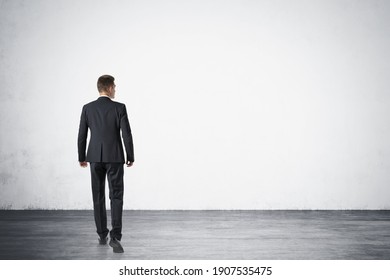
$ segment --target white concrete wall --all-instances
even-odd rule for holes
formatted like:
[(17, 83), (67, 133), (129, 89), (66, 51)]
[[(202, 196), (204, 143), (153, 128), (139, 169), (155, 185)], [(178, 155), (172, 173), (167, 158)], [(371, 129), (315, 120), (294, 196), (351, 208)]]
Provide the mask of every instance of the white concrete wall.
[(126, 102), (134, 135), (136, 160), (135, 167), (126, 170), (125, 209), (390, 209), (390, 74), (389, 68), (390, 32), (390, 1), (351, 1), (347, 0), (299, 1), (195, 1), (102, 1), (36, 0), (32, 1), (0, 1), (0, 83), (1, 87), (0, 118), (0, 208), (13, 209), (39, 208), (60, 209), (92, 209), (89, 170), (78, 167), (76, 142), (81, 106), (97, 97), (96, 80), (102, 73), (116, 76), (118, 102)]

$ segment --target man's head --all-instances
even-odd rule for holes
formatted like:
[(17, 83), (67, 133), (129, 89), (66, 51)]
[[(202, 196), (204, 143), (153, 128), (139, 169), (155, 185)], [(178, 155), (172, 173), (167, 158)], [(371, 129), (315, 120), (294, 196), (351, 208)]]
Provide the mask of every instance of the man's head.
[(115, 96), (115, 88), (114, 77), (113, 77), (109, 75), (104, 75), (100, 77), (99, 78), (97, 82), (97, 87), (100, 94), (101, 95), (106, 95), (110, 97), (110, 98), (114, 98)]

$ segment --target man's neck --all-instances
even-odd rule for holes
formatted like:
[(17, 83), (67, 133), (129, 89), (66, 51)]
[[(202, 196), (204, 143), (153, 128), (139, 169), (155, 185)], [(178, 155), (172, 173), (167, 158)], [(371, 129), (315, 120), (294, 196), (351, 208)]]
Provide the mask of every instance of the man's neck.
[(108, 95), (104, 93), (100, 94), (100, 97), (107, 97), (111, 99), (112, 98)]

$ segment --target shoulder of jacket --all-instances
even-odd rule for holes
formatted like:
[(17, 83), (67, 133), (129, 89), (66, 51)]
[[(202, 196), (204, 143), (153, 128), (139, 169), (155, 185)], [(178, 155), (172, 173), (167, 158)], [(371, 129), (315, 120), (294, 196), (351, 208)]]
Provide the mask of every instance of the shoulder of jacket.
[(121, 103), (116, 101), (112, 101), (115, 105), (116, 106), (120, 108), (122, 108), (126, 107), (124, 103)]
[(84, 105), (83, 107), (85, 107), (85, 108), (90, 106), (94, 104), (95, 102), (96, 104), (96, 100), (95, 100), (93, 101), (92, 101)]

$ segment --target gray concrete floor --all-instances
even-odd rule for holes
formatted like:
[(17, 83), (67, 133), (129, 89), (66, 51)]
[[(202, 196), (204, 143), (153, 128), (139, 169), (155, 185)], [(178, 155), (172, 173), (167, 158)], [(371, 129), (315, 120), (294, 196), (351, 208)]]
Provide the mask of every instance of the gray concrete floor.
[(114, 254), (109, 246), (98, 246), (92, 211), (20, 211), (2, 210), (0, 214), (0, 259), (93, 259), (137, 259), (141, 260), (154, 259), (202, 259), (206, 260), (225, 259), (313, 260), (326, 259), (390, 259), (390, 211), (125, 211), (123, 219), (123, 233), (122, 244), (125, 250), (125, 254)]

